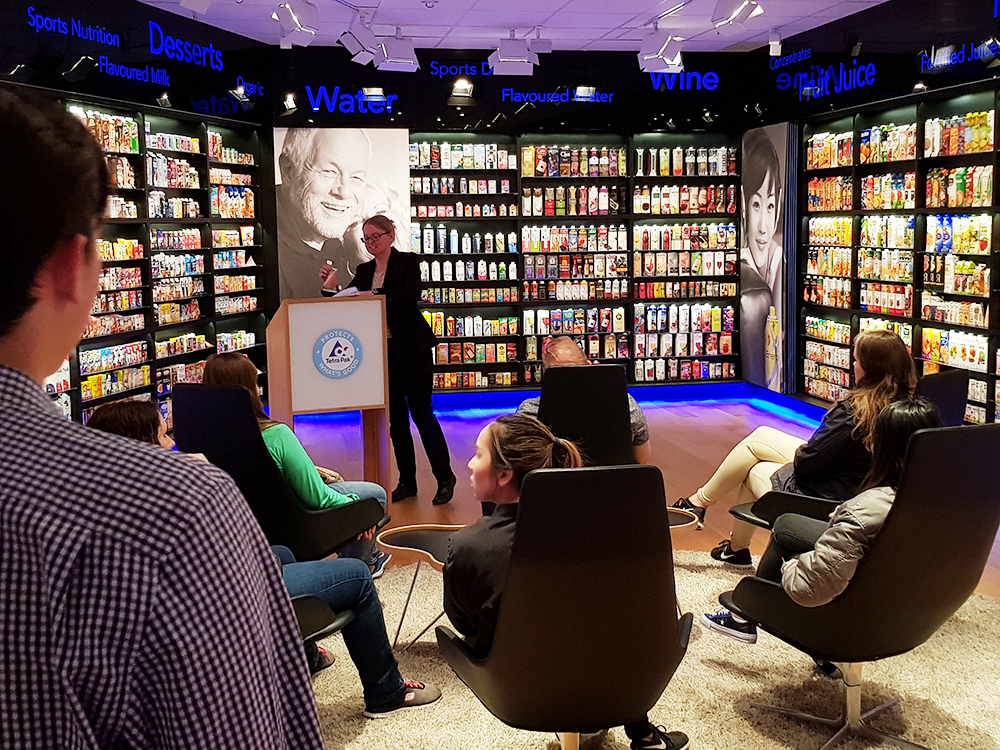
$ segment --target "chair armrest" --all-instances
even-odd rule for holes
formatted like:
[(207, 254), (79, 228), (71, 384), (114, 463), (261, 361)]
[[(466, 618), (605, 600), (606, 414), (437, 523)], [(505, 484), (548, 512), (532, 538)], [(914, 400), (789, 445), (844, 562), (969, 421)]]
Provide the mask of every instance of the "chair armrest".
[(754, 503), (751, 509), (753, 515), (767, 522), (771, 527), (778, 517), (786, 513), (792, 513), (802, 515), (821, 520), (828, 520), (830, 513), (841, 503), (837, 501), (782, 491), (773, 490), (766, 493)]
[(364, 498), (330, 508), (308, 512), (302, 533), (307, 536), (306, 544), (310, 550), (317, 550), (312, 554), (295, 554), (302, 560), (314, 559), (327, 556), (338, 548), (354, 540), (361, 534), (377, 526), (385, 514), (379, 502), (373, 498)]
[(440, 650), (446, 661), (461, 676), (457, 665), (462, 663), (477, 664), (482, 661), (469, 647), (463, 638), (458, 635), (449, 628), (444, 626), (437, 626), (435, 632)]
[(302, 595), (291, 599), (303, 642), (309, 644), (322, 639), (340, 630), (352, 621), (355, 615), (354, 610), (348, 610), (338, 613), (334, 613), (327, 604), (317, 597), (309, 595)]

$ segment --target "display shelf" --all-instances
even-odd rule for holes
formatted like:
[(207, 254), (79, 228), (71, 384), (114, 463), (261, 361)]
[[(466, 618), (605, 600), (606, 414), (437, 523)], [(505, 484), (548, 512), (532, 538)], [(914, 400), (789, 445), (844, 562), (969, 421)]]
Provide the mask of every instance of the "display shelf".
[[(134, 150), (105, 149), (106, 154), (140, 157), (143, 161), (128, 159), (135, 172), (135, 188), (112, 188), (112, 194), (120, 194), (135, 204), (140, 217), (107, 219), (102, 249), (110, 259), (102, 261), (105, 267), (138, 267), (142, 274), (142, 286), (101, 291), (108, 298), (134, 290), (143, 294), (143, 304), (130, 309), (95, 313), (93, 318), (107, 320), (109, 315), (138, 316), (146, 323), (142, 329), (105, 334), (82, 340), (76, 356), (91, 349), (142, 340), (154, 343), (160, 332), (197, 331), (209, 342), (209, 347), (152, 359), (145, 364), (149, 367), (172, 367), (171, 363), (202, 359), (215, 349), (218, 319), (249, 317), (247, 311), (220, 317), (213, 314), (213, 305), (201, 302), (199, 318), (160, 324), (156, 315), (162, 305), (177, 305), (219, 297), (210, 290), (195, 295), (152, 301), (152, 290), (177, 279), (214, 278), (221, 272), (263, 278), (258, 272), (260, 265), (213, 270), (211, 254), (231, 250), (258, 250), (265, 246), (251, 235), (236, 236), (241, 227), (252, 224), (255, 232), (263, 231), (259, 218), (223, 218), (210, 215), (208, 197), (216, 181), (210, 179), (209, 165), (221, 165), (237, 174), (254, 174), (253, 183), (261, 183), (255, 165), (217, 157), (209, 150), (218, 148), (220, 153), (232, 153), (222, 145), (238, 145), (240, 152), (257, 162), (262, 148), (255, 126), (179, 113), (163, 114), (162, 110), (146, 107), (103, 107), (74, 99), (71, 103), (84, 110), (110, 111), (115, 123), (131, 122)], [(197, 273), (151, 276), (152, 257), (159, 254), (202, 256), (207, 269)], [(169, 198), (193, 196), (200, 207), (198, 217), (148, 217), (153, 192)], [(158, 170), (169, 162), (186, 162), (185, 182), (194, 182), (196, 172), (198, 185), (156, 185), (148, 169)], [(79, 418), (83, 406), (89, 409), (106, 401), (150, 391), (153, 385), (84, 402), (75, 396), (72, 413)], [(171, 244), (171, 229), (197, 232), (198, 247), (155, 247), (159, 244)], [(211, 230), (218, 225), (230, 232), (241, 245), (213, 248)], [(139, 258), (111, 259), (121, 242), (136, 242), (141, 246)], [(263, 345), (264, 331), (263, 320), (245, 324), (256, 335), (255, 347)], [(259, 281), (257, 289), (221, 294), (221, 298), (228, 296), (261, 296)], [(180, 145), (182, 139), (198, 139), (197, 150)], [(175, 231), (178, 243), (183, 233)], [(252, 187), (227, 184), (223, 187)], [(80, 377), (74, 369), (73, 379)]]
[(107, 394), (94, 398), (84, 399), (81, 401), (83, 408), (90, 409), (118, 399), (135, 395), (144, 392), (149, 392), (154, 386), (151, 384)]
[[(907, 338), (918, 362), (934, 367), (964, 367), (989, 379), (995, 366), (988, 356), (982, 366), (940, 362), (920, 355), (930, 347), (944, 346), (934, 336), (978, 337), (959, 339), (959, 350), (979, 349), (981, 356), (997, 351), (997, 328), (965, 324), (970, 320), (997, 321), (998, 294), (989, 281), (999, 267), (993, 252), (969, 252), (956, 241), (997, 247), (999, 224), (991, 182), (998, 163), (994, 133), (997, 96), (995, 82), (917, 97), (890, 109), (873, 103), (855, 111), (822, 115), (803, 125), (804, 166), (811, 167), (810, 138), (830, 139), (830, 131), (852, 141), (850, 164), (828, 168), (803, 169), (798, 180), (802, 206), (810, 179), (821, 176), (853, 177), (852, 206), (841, 213), (849, 222), (852, 251), (849, 308), (832, 307), (803, 300), (807, 282), (800, 279), (797, 288), (800, 309), (840, 320), (849, 315), (852, 342), (861, 330), (862, 319), (884, 321)], [(912, 190), (912, 208), (863, 209), (863, 185), (872, 178), (890, 174), (898, 176), (892, 189)], [(907, 253), (900, 267), (884, 273), (871, 271), (872, 254), (864, 249), (893, 245)], [(970, 265), (956, 269), (955, 275), (983, 285), (988, 292), (945, 291), (944, 272), (953, 273), (946, 256), (953, 255)], [(807, 334), (802, 315), (797, 339), (798, 389), (809, 389), (808, 374), (801, 371), (802, 355), (807, 342), (833, 343)], [(865, 311), (861, 295), (887, 295), (872, 304), (878, 309), (888, 298), (893, 310)], [(936, 204), (962, 202), (963, 194), (982, 206), (940, 206)], [(877, 157), (880, 148), (894, 158), (861, 160), (868, 151)], [(802, 212), (802, 230), (812, 226), (813, 213)], [(956, 242), (957, 252), (940, 252), (940, 244)], [(957, 154), (958, 143), (975, 145), (970, 153)], [(846, 238), (847, 224), (839, 234), (828, 230), (825, 238)], [(892, 235), (913, 237), (913, 242), (892, 241)], [(888, 216), (885, 222), (870, 224), (873, 216)], [(964, 322), (956, 325), (934, 318), (946, 317)], [(907, 195), (891, 195), (894, 201), (907, 201)], [(808, 246), (802, 246), (803, 268)]]
[[(508, 278), (445, 280), (443, 266), (436, 282), (429, 266), (422, 282), (426, 299), (418, 303), (426, 315), (438, 310), (456, 318), (514, 316), (521, 324), (525, 310), (622, 310), (625, 330), (566, 334), (576, 336), (623, 336), (629, 343), (629, 356), (611, 359), (627, 366), (631, 383), (646, 383), (646, 377), (637, 378), (630, 344), (633, 335), (633, 305), (700, 305), (730, 307), (738, 319), (739, 275), (733, 272), (692, 276), (669, 273), (661, 276), (638, 276), (633, 268), (633, 228), (658, 226), (680, 228), (686, 224), (702, 227), (701, 245), (707, 245), (705, 231), (716, 223), (732, 233), (730, 249), (734, 266), (739, 245), (736, 212), (634, 213), (632, 204), (637, 187), (641, 198), (643, 185), (678, 189), (686, 183), (697, 191), (712, 187), (715, 199), (731, 202), (728, 197), (738, 182), (738, 135), (645, 133), (631, 137), (611, 134), (525, 134), (516, 139), (470, 133), (447, 134), (448, 148), (464, 158), (485, 142), (494, 143), (499, 160), (503, 151), (519, 169), (428, 169), (419, 160), (430, 160), (433, 145), (440, 160), (444, 144), (442, 133), (411, 133), (411, 243), (428, 264), (435, 261), (516, 263)], [(515, 385), (506, 386), (499, 383), (470, 391), (537, 386), (534, 384), (535, 367), (540, 378), (540, 361), (525, 361), (525, 344), (517, 339), (536, 338), (542, 334), (525, 334), (523, 330), (506, 336), (438, 337), (441, 343), (487, 343), (490, 339), (518, 344), (519, 358), (511, 367), (515, 372)], [(686, 174), (635, 176), (637, 148), (680, 149), (685, 159), (691, 147), (695, 172)], [(516, 215), (500, 216), (428, 216), (419, 214), (431, 207), (435, 212), (454, 203), (516, 205)], [(485, 233), (500, 230), (504, 244), (518, 249), (517, 252), (440, 252), (455, 245), (461, 250), (463, 232), (471, 244), (476, 221), (482, 223), (481, 247), (485, 250)], [(575, 275), (558, 270), (559, 260), (588, 264), (599, 256), (621, 256), (621, 273), (612, 275), (581, 271)], [(458, 391), (455, 379), (444, 389), (438, 375), (457, 378), (460, 386), (484, 363), (436, 365), (435, 392)], [(448, 295), (447, 289), (512, 289), (511, 299), (493, 301)], [(571, 205), (579, 207), (581, 197), (569, 188), (607, 186), (610, 190), (597, 192), (598, 209), (607, 205), (607, 213), (589, 212), (593, 196), (586, 195), (588, 213), (571, 213)], [(572, 247), (567, 237), (561, 247), (558, 229), (577, 228), (572, 243), (579, 243), (579, 227), (599, 226), (603, 229), (592, 237), (585, 234), (586, 247)], [(658, 247), (639, 252), (698, 252), (698, 240), (677, 237), (678, 247)], [(494, 180), (496, 191), (461, 192), (461, 179)], [(723, 173), (697, 174), (699, 149), (704, 149), (706, 173), (711, 169), (707, 155), (713, 151), (718, 173), (720, 163), (726, 164)], [(738, 354), (712, 355), (733, 368), (720, 381), (739, 377)], [(597, 286), (620, 282), (619, 296), (597, 296)], [(555, 292), (559, 286), (587, 286), (588, 299), (573, 299), (571, 288)], [(532, 286), (544, 285), (545, 297), (531, 299)], [(701, 285), (702, 296), (694, 296), (683, 287)], [(596, 175), (590, 175), (591, 148), (596, 158)], [(556, 232), (543, 244), (541, 229)], [(545, 257), (545, 274), (538, 273), (537, 261)], [(602, 170), (601, 157), (607, 149), (607, 171)], [(724, 253), (728, 247), (723, 243), (709, 251)], [(544, 146), (545, 164), (539, 163), (539, 146)], [(501, 181), (509, 180), (509, 192), (502, 192)], [(490, 363), (491, 371), (510, 363)], [(733, 287), (720, 294), (719, 284)], [(586, 163), (586, 174), (579, 174), (580, 165)], [(554, 271), (547, 266), (550, 259), (557, 265)], [(574, 149), (576, 150), (576, 174), (573, 174)], [(716, 285), (709, 295), (705, 285)], [(648, 299), (638, 300), (640, 289)]]

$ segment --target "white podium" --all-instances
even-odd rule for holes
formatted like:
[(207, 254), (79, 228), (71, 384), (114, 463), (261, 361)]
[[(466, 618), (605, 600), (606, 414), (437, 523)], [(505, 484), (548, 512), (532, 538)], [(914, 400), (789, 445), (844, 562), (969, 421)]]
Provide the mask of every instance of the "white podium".
[(364, 480), (389, 487), (388, 380), (386, 353), (385, 297), (368, 297), (297, 299), (284, 300), (267, 328), (268, 395), (271, 417), (292, 426), (294, 415), (360, 410), (362, 416)]

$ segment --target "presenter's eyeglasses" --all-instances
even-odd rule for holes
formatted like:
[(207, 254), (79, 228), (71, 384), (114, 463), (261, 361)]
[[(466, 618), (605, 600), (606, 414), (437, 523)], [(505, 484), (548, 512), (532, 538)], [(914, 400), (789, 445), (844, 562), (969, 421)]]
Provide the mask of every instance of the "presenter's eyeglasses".
[(372, 235), (367, 235), (363, 236), (363, 240), (364, 244), (369, 245), (376, 243), (380, 239), (390, 233), (387, 232), (383, 232), (378, 234)]

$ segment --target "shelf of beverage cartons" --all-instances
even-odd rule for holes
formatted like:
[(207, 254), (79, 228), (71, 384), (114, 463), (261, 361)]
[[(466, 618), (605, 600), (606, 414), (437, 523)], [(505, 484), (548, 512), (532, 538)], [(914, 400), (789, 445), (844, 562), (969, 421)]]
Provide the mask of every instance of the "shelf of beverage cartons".
[(435, 390), (474, 390), (539, 386), (544, 337), (570, 334), (592, 360), (624, 364), (634, 384), (738, 379), (740, 374), (736, 341), (738, 334), (737, 139), (724, 136), (645, 134), (629, 138), (611, 135), (523, 135), (518, 140), (458, 135), (440, 143), (430, 134), (411, 136), (411, 248), (423, 254), (424, 314), (441, 341), (435, 352)]
[(66, 364), (45, 383), (66, 417), (86, 421), (94, 409), (107, 402), (122, 399), (156, 400), (169, 425), (171, 421), (171, 389), (178, 382), (199, 382), (206, 357), (216, 351), (244, 351), (261, 362), (265, 324), (261, 294), (263, 258), (254, 194), (259, 187), (256, 164), (260, 141), (253, 129), (120, 108), (75, 98), (65, 104), (89, 128), (106, 153), (111, 182), (106, 224), (96, 247), (103, 262), (100, 289), (85, 336)]
[(995, 419), (997, 302), (991, 279), (996, 270), (997, 215), (992, 183), (996, 160), (994, 91), (982, 91), (954, 100), (941, 100), (829, 119), (807, 125), (804, 134), (800, 271), (799, 357), (802, 365), (800, 386), (805, 393), (830, 401), (842, 396), (851, 385), (852, 344), (859, 332), (876, 327), (893, 329), (903, 338), (924, 374), (948, 368), (966, 368), (971, 374), (966, 416), (971, 423)]

